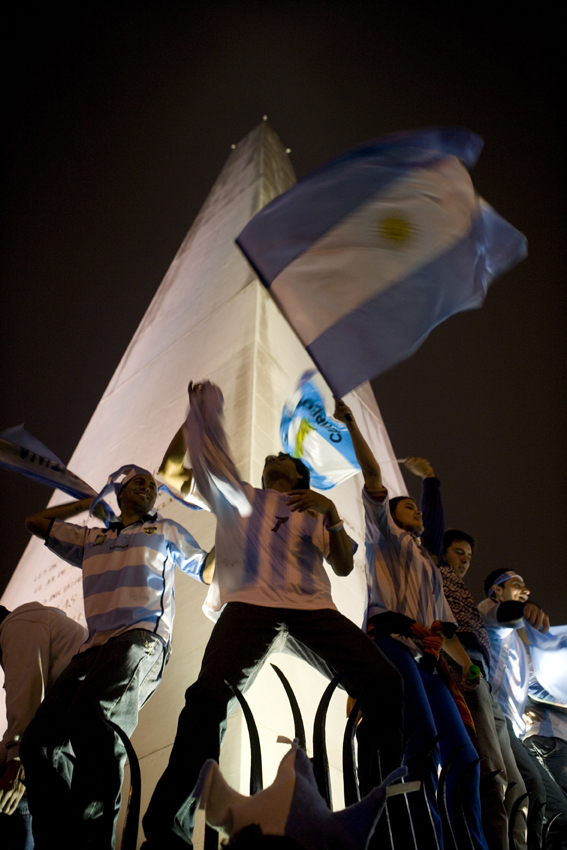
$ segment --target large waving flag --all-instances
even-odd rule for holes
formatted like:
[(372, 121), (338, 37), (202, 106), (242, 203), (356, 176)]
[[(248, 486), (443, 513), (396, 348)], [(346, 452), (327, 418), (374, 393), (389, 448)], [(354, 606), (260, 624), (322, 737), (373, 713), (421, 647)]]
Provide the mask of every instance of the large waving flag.
[(293, 395), (286, 401), (282, 414), (280, 429), (282, 445), (286, 453), (303, 461), (310, 470), (310, 481), (312, 486), (320, 490), (326, 490), (347, 479), (359, 471), (351, 438), (346, 426), (326, 413), (324, 401), (316, 382), (316, 371), (310, 370), (303, 374)]
[(334, 394), (340, 396), (412, 354), (435, 326), (456, 312), (482, 306), (490, 282), (526, 255), (526, 239), (476, 194), (467, 170), (475, 164), (483, 144), (481, 138), (465, 129), (435, 128), (387, 136), (354, 149), (317, 170), (259, 211), (235, 240), (300, 337)]

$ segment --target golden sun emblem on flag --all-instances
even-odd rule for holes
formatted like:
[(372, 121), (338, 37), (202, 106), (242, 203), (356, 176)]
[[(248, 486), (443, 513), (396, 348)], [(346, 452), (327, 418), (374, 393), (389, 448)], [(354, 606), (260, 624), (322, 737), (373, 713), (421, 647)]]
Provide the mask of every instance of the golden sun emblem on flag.
[(414, 233), (414, 229), (411, 223), (407, 219), (402, 218), (399, 214), (383, 218), (376, 224), (376, 234), (380, 237), (387, 243), (389, 243), (389, 247), (403, 247), (411, 238)]

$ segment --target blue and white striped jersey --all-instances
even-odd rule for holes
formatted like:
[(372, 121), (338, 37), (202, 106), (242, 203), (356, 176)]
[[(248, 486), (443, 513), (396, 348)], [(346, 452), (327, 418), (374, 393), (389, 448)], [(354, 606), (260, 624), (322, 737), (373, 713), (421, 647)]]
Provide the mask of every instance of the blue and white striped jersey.
[(314, 511), (292, 512), (286, 504), (286, 496), (274, 490), (259, 490), (244, 482), (243, 487), (253, 509), (250, 517), (243, 517), (227, 503), (217, 525), (215, 544), (216, 550), (215, 574), (203, 610), (211, 619), (217, 619), (221, 608), (227, 602), (237, 601), (267, 607), (298, 609), (310, 609), (335, 608), (331, 595), (331, 585), (322, 561), (329, 554), (329, 535), (324, 526), (322, 515)]
[(529, 664), (527, 650), (517, 632), (517, 627), (505, 626), (498, 622), (497, 615), (499, 604), (495, 599), (488, 598), (482, 601), (478, 606), (488, 632), (491, 647), (490, 678), (493, 695), (501, 707), (505, 715), (512, 723), (516, 735), (521, 738), (526, 730), (523, 714), (528, 693), (529, 675)]
[(166, 643), (170, 641), (175, 609), (174, 598), (174, 570), (176, 565), (189, 575), (200, 580), (206, 554), (186, 530), (174, 521), (162, 518), (156, 513), (126, 527), (119, 523), (113, 523), (109, 529), (81, 526), (57, 520), (53, 523), (46, 542), (49, 549), (72, 565), (82, 568), (85, 612), (89, 636), (81, 651), (106, 642), (109, 638), (131, 629), (145, 629), (161, 637)]
[[(406, 615), (426, 627), (430, 627), (433, 621), (456, 622), (444, 595), (442, 577), (438, 568), (414, 536), (396, 525), (390, 513), (387, 490), (372, 494), (364, 487), (362, 493), (366, 523), (366, 562), (369, 584), (369, 617), (390, 611)], [(398, 638), (414, 650), (416, 644), (408, 638)]]

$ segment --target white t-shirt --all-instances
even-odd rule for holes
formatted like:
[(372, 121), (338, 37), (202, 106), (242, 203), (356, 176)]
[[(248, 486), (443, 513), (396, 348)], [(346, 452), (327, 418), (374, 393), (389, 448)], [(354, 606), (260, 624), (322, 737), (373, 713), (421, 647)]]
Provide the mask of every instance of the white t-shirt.
[(331, 594), (330, 582), (323, 563), (329, 552), (329, 535), (324, 526), (322, 515), (314, 511), (292, 512), (286, 504), (286, 495), (274, 490), (261, 490), (244, 483), (246, 494), (252, 506), (251, 516), (243, 518), (234, 508), (227, 508), (217, 524), (216, 539), (216, 560), (214, 578), (203, 608), (206, 614), (213, 619), (217, 619), (222, 606), (228, 602), (237, 601), (268, 607), (314, 610), (326, 608), (335, 609)]
[(6, 759), (18, 758), (21, 738), (46, 694), (87, 637), (87, 631), (80, 625), (69, 618), (59, 609), (44, 606), (37, 602), (31, 602), (20, 606), (12, 611), (0, 625), (0, 642), (1, 660), (5, 675), (6, 707), (8, 725), (0, 747), (0, 764)]

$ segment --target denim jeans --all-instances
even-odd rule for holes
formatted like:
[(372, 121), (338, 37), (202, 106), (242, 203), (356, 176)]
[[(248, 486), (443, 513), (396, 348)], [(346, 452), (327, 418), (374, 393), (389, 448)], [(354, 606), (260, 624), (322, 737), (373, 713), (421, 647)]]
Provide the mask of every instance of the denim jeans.
[(396, 669), (366, 635), (348, 619), (334, 609), (296, 610), (263, 607), (233, 601), (224, 608), (207, 644), (198, 680), (185, 692), (186, 704), (179, 718), (177, 733), (168, 766), (158, 783), (143, 822), (149, 847), (161, 850), (191, 846), (196, 801), (190, 797), (206, 759), (219, 759), (220, 743), (225, 732), (228, 713), (235, 701), (224, 680), (230, 681), (244, 691), (250, 686), (274, 645), (289, 635), (294, 639), (294, 655), (301, 644), (303, 658), (329, 674), (345, 671), (344, 687), (351, 696), (363, 699), (363, 711), (374, 721), (369, 723), (380, 751), (385, 774), (401, 764), (403, 753), (402, 724), (403, 683)]
[(550, 850), (567, 850), (567, 742), (552, 737), (538, 736), (531, 736), (526, 738), (521, 746), (528, 750), (535, 765), (539, 770), (541, 780), (545, 789), (545, 807), (544, 824), (557, 815), (557, 819), (550, 829), (547, 839), (546, 846)]
[[(499, 850), (508, 846), (508, 812), (516, 799), (525, 794), (526, 789), (512, 752), (505, 718), (499, 705), (492, 697), (490, 685), (483, 678), (475, 690), (465, 692), (465, 698), (473, 719), (476, 731), (475, 746), (481, 759), (480, 768), (483, 792), (481, 802), (483, 829), (490, 850)], [(526, 850), (527, 820), (528, 804), (525, 800), (516, 816), (514, 832), (517, 850)], [(509, 787), (509, 793), (504, 797)]]
[(34, 846), (32, 835), (31, 822), (26, 792), (25, 791), (16, 810), (12, 815), (0, 814), (0, 847), (4, 850), (33, 850)]
[[(404, 722), (406, 730), (411, 730), (406, 749), (406, 760), (409, 770), (408, 779), (419, 778), (414, 775), (416, 760), (438, 732), (445, 732), (438, 745), (437, 757), (444, 761), (451, 752), (462, 746), (449, 771), (446, 785), (447, 807), (452, 824), (456, 827), (457, 811), (462, 799), (463, 809), (476, 850), (488, 850), (482, 828), (479, 786), (480, 770), (478, 766), (470, 773), (459, 795), (459, 782), (463, 772), (478, 756), (458, 712), (456, 705), (448, 689), (439, 676), (428, 673), (415, 661), (409, 649), (393, 637), (377, 637), (376, 643), (402, 674), (405, 683)], [(436, 798), (437, 772), (429, 763), (424, 779), (431, 812), (438, 837), (439, 845), (443, 847), (443, 837)], [(420, 821), (423, 815), (416, 798), (409, 794), (409, 804), (417, 837), (428, 827)]]
[(139, 710), (152, 694), (159, 683), (164, 668), (165, 648), (162, 640), (145, 629), (126, 631), (98, 647), (75, 655), (40, 707), (24, 736), (21, 747), (21, 755), (25, 770), (34, 839), (37, 850), (60, 848), (112, 850), (126, 755), (122, 744), (105, 720), (116, 722), (130, 737), (136, 727)]

